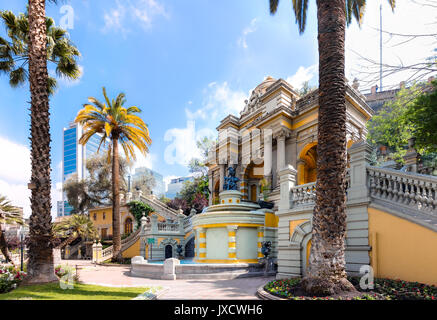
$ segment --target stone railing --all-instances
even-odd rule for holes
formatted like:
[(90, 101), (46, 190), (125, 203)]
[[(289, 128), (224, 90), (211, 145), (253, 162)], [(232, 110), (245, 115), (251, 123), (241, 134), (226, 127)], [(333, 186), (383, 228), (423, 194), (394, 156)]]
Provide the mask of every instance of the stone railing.
[(368, 184), (371, 198), (387, 201), (426, 213), (437, 215), (437, 178), (432, 176), (403, 172), (391, 169), (383, 169), (375, 167), (367, 167)]
[(163, 222), (159, 222), (157, 225), (158, 232), (165, 232), (172, 231), (176, 232), (179, 231), (179, 223), (173, 223)]
[(121, 250), (123, 251), (130, 247), (131, 246), (138, 240), (141, 230), (141, 228), (139, 228), (134, 232), (132, 233), (127, 237), (121, 241)]
[(307, 205), (314, 204), (314, 202), (316, 191), (316, 184), (317, 183), (313, 182), (312, 183), (302, 184), (304, 185), (299, 185), (291, 189), (292, 197), (292, 207), (303, 206)]
[(108, 246), (107, 248), (102, 250), (102, 261), (104, 261), (112, 258), (113, 256), (113, 248), (112, 244), (109, 248)]

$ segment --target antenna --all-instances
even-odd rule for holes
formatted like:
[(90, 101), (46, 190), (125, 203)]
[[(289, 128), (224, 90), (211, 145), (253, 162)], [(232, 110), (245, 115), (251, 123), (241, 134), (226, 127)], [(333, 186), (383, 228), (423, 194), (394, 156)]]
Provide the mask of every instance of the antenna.
[(380, 87), (379, 91), (380, 93), (383, 89), (382, 82), (382, 4), (380, 4)]

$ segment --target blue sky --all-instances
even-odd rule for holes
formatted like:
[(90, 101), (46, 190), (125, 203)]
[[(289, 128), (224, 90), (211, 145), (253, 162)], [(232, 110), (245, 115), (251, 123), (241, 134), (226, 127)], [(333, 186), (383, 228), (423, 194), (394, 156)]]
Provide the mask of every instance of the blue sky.
[[(197, 152), (194, 145), (196, 138), (208, 133), (213, 133), (220, 120), (230, 112), (237, 115), (250, 91), (267, 76), (287, 79), (298, 88), (305, 79), (313, 85), (317, 84), (317, 51), (315, 1), (310, 2), (307, 31), (299, 36), (290, 1), (281, 1), (278, 12), (274, 17), (269, 14), (268, 1), (198, 0), (171, 1), (157, 0), (80, 0), (70, 1), (66, 0), (56, 6), (49, 3), (46, 13), (59, 23), (64, 15), (61, 11), (62, 5), (70, 5), (74, 12), (74, 27), (68, 30), (71, 38), (82, 54), (79, 63), (83, 71), (81, 79), (73, 83), (61, 79), (57, 93), (51, 98), (52, 172), (54, 198), (60, 197), (55, 185), (61, 182), (60, 164), (62, 157), (62, 130), (75, 116), (89, 95), (102, 99), (102, 86), (106, 87), (110, 96), (115, 97), (120, 91), (127, 95), (127, 105), (135, 105), (143, 109), (141, 116), (149, 126), (153, 142), (148, 157), (139, 159), (137, 166), (146, 165), (166, 177), (187, 175), (188, 171), (184, 163)], [(2, 97), (0, 101), (0, 144), (10, 152), (12, 158), (0, 164), (4, 167), (14, 167), (0, 172), (0, 192), (6, 194), (29, 213), (26, 186), (30, 176), (28, 156), (29, 144), (29, 92), (28, 85), (15, 89), (10, 88), (6, 77), (0, 74), (0, 90)], [(350, 31), (353, 48), (359, 51), (375, 47), (378, 43), (371, 31), (359, 30), (355, 24)], [(11, 10), (16, 14), (24, 11), (27, 1), (3, 0), (0, 4), (0, 10)], [(356, 35), (360, 33), (369, 37), (368, 43), (359, 41)], [(0, 26), (0, 36), (5, 36), (5, 28)], [(392, 20), (394, 15), (385, 8)]]

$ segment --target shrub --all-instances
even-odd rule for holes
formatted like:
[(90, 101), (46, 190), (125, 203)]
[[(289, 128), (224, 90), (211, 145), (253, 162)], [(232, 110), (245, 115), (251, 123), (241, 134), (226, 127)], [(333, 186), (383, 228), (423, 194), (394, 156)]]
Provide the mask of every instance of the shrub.
[(18, 270), (14, 267), (10, 267), (0, 266), (0, 293), (5, 293), (10, 291), (16, 288), (22, 281), (26, 275), (26, 273)]

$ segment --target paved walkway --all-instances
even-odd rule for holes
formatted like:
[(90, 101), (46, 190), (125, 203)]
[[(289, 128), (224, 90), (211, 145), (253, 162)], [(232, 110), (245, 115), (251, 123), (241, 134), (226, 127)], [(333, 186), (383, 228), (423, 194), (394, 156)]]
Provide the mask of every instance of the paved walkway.
[(259, 277), (224, 280), (159, 280), (144, 278), (130, 276), (130, 266), (95, 266), (90, 263), (81, 263), (70, 260), (69, 265), (80, 265), (79, 270), (79, 277), (81, 282), (93, 284), (116, 286), (160, 286), (167, 289), (163, 295), (158, 298), (163, 300), (172, 299), (188, 299), (192, 300), (209, 299), (218, 299), (222, 300), (229, 299), (258, 299), (255, 294), (258, 287), (273, 279), (275, 277)]

